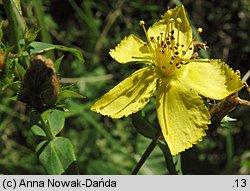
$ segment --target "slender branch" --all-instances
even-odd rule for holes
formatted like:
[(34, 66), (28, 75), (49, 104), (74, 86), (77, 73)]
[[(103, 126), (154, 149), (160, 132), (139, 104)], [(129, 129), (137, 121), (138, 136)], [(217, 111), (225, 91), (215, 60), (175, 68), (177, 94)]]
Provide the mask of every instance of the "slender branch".
[(245, 100), (238, 97), (237, 99), (238, 103), (239, 104), (243, 106), (245, 106), (250, 107), (250, 101)]
[(228, 124), (227, 127), (226, 143), (227, 159), (227, 169), (229, 172), (233, 169), (234, 161), (233, 163), (234, 151), (234, 144), (233, 140), (232, 129), (231, 124)]
[(250, 78), (250, 70), (243, 76), (242, 81), (246, 81), (245, 82)]
[(156, 140), (152, 140), (148, 147), (137, 164), (132, 173), (132, 175), (136, 175), (139, 171), (142, 166), (146, 160), (150, 155), (155, 148), (157, 144), (156, 145), (157, 141)]
[(77, 83), (75, 82), (84, 83), (88, 83), (100, 81), (109, 80), (113, 78), (113, 75), (111, 74), (106, 74), (108, 75), (95, 76), (91, 77), (87, 77), (73, 78), (61, 78), (60, 83), (66, 83), (64, 84), (73, 83)]

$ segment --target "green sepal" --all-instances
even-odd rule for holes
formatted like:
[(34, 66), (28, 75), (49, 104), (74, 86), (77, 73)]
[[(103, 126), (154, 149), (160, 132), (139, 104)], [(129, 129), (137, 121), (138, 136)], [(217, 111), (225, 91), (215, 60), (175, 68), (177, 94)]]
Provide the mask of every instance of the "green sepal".
[(158, 134), (159, 134), (157, 130), (158, 129), (153, 128), (150, 123), (143, 118), (140, 114), (136, 113), (132, 115), (131, 114), (132, 120), (132, 122), (137, 131), (144, 136), (151, 139), (155, 139), (158, 138)]
[(83, 99), (87, 97), (83, 96), (80, 94), (74, 91), (70, 90), (62, 90), (64, 91), (60, 91), (58, 96), (57, 103), (59, 103), (64, 100), (68, 98), (78, 98)]

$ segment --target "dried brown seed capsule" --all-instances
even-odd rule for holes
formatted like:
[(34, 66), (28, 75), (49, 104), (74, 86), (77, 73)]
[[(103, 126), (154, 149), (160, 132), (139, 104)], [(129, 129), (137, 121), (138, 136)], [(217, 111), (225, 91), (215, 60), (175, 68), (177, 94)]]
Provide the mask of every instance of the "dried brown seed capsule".
[(35, 109), (37, 111), (41, 113), (46, 110), (52, 107), (56, 102), (59, 91), (59, 83), (54, 66), (53, 62), (51, 60), (44, 57), (40, 55), (39, 55), (32, 59), (31, 63), (24, 76), (22, 86), (23, 87), (18, 97), (19, 100), (29, 105)]

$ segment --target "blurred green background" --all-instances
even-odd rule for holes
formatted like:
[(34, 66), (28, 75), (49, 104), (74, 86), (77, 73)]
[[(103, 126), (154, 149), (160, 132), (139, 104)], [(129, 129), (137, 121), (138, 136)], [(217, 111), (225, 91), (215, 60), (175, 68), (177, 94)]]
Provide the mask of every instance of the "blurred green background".
[[(132, 124), (130, 117), (116, 120), (101, 116), (90, 111), (91, 105), (101, 96), (123, 79), (141, 66), (141, 64), (133, 64), (121, 65), (110, 58), (109, 53), (110, 48), (114, 48), (125, 36), (134, 33), (144, 39), (144, 34), (138, 22), (143, 19), (148, 27), (158, 20), (168, 7), (172, 8), (181, 2), (179, 1), (141, 0), (108, 0), (104, 1), (98, 0), (44, 0), (35, 2), (42, 2), (42, 7), (30, 0), (22, 0), (23, 15), (28, 26), (41, 28), (48, 32), (47, 36), (39, 34), (38, 40), (77, 48), (81, 50), (86, 62), (81, 63), (71, 55), (66, 53), (60, 68), (60, 76), (62, 84), (74, 83), (77, 78), (79, 92), (88, 98), (84, 100), (71, 99), (66, 102), (67, 111), (64, 135), (72, 141), (76, 153), (80, 174), (130, 174), (151, 140), (138, 134)], [(250, 68), (250, 4), (249, 0), (228, 1), (182, 0), (193, 27), (202, 27), (204, 32), (200, 36), (209, 46), (208, 53), (209, 57), (222, 59), (234, 69), (240, 69), (242, 77)], [(229, 128), (220, 127), (209, 130), (203, 142), (182, 153), (182, 168), (184, 174), (250, 174), (250, 108), (240, 106), (228, 116), (238, 120), (231, 123)], [(45, 174), (45, 171), (38, 161), (34, 151), (38, 140), (32, 134), (28, 125), (28, 116), (25, 115), (23, 105), (8, 99), (13, 95), (13, 91), (6, 92), (0, 92), (0, 174)], [(142, 168), (139, 174), (167, 174), (164, 158), (161, 152), (157, 147)], [(153, 98), (142, 113), (151, 123), (157, 125), (155, 110), (155, 102)], [(243, 89), (240, 93), (241, 98), (250, 100), (250, 95)], [(4, 9), (1, 3), (0, 8), (1, 18), (6, 19)], [(63, 53), (55, 50), (55, 58), (59, 58)]]

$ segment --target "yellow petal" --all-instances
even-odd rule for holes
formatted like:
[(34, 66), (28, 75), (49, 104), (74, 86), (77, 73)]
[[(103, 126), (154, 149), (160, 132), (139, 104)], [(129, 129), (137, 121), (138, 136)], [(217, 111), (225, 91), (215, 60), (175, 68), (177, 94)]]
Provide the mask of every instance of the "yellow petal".
[(149, 28), (147, 32), (149, 37), (152, 38), (150, 37), (154, 37), (156, 40), (158, 36), (160, 37), (162, 32), (163, 34), (164, 32), (163, 36), (165, 35), (166, 27), (166, 23), (161, 20), (155, 23), (150, 27)]
[(168, 144), (171, 154), (175, 155), (191, 147), (199, 141), (201, 141), (203, 136), (206, 136), (205, 131), (208, 127), (207, 126), (210, 122), (210, 115), (201, 98), (196, 92), (183, 85), (180, 81), (171, 79), (159, 79), (159, 84), (157, 87), (157, 115), (159, 123), (161, 127), (162, 133), (164, 137)]
[(158, 76), (157, 71), (154, 67), (145, 67), (135, 72), (117, 85), (97, 101), (91, 108), (91, 110), (104, 115), (114, 118), (120, 118), (124, 116), (127, 116), (138, 111), (144, 107), (149, 101), (149, 99), (153, 94), (155, 92), (157, 77)]
[(240, 90), (243, 86), (243, 84), (239, 76), (235, 74), (235, 73), (228, 65), (223, 62), (219, 60), (212, 60), (204, 59), (204, 61), (210, 61), (208, 62), (204, 62), (194, 61), (189, 63), (181, 68), (177, 78), (178, 78), (185, 84), (189, 87), (197, 91), (201, 95), (205, 97), (218, 100), (223, 99), (231, 94), (236, 92)]
[(191, 58), (194, 49), (190, 50), (187, 48), (193, 47), (192, 43), (190, 46), (190, 42), (192, 41), (192, 29), (186, 16), (184, 6), (178, 6), (173, 9), (170, 9), (170, 10), (172, 14), (170, 15), (166, 12), (162, 17), (163, 19), (157, 22), (152, 26), (148, 29), (148, 33), (149, 37), (152, 37), (157, 38), (157, 36), (160, 36), (160, 33), (164, 32), (163, 36), (165, 36), (167, 25), (169, 25), (168, 30), (169, 33), (171, 30), (171, 25), (169, 22), (170, 19), (174, 19), (173, 24), (174, 35), (176, 43), (177, 43), (178, 26), (177, 19), (178, 18), (180, 18), (182, 22), (180, 23), (179, 32), (179, 44), (185, 46), (181, 49), (187, 51), (184, 57), (185, 58)]
[(126, 37), (114, 48), (116, 49), (111, 49), (109, 53), (113, 59), (114, 59), (118, 62), (123, 64), (126, 63), (136, 61), (151, 61), (151, 55), (149, 52), (148, 48), (142, 40), (133, 34)]

